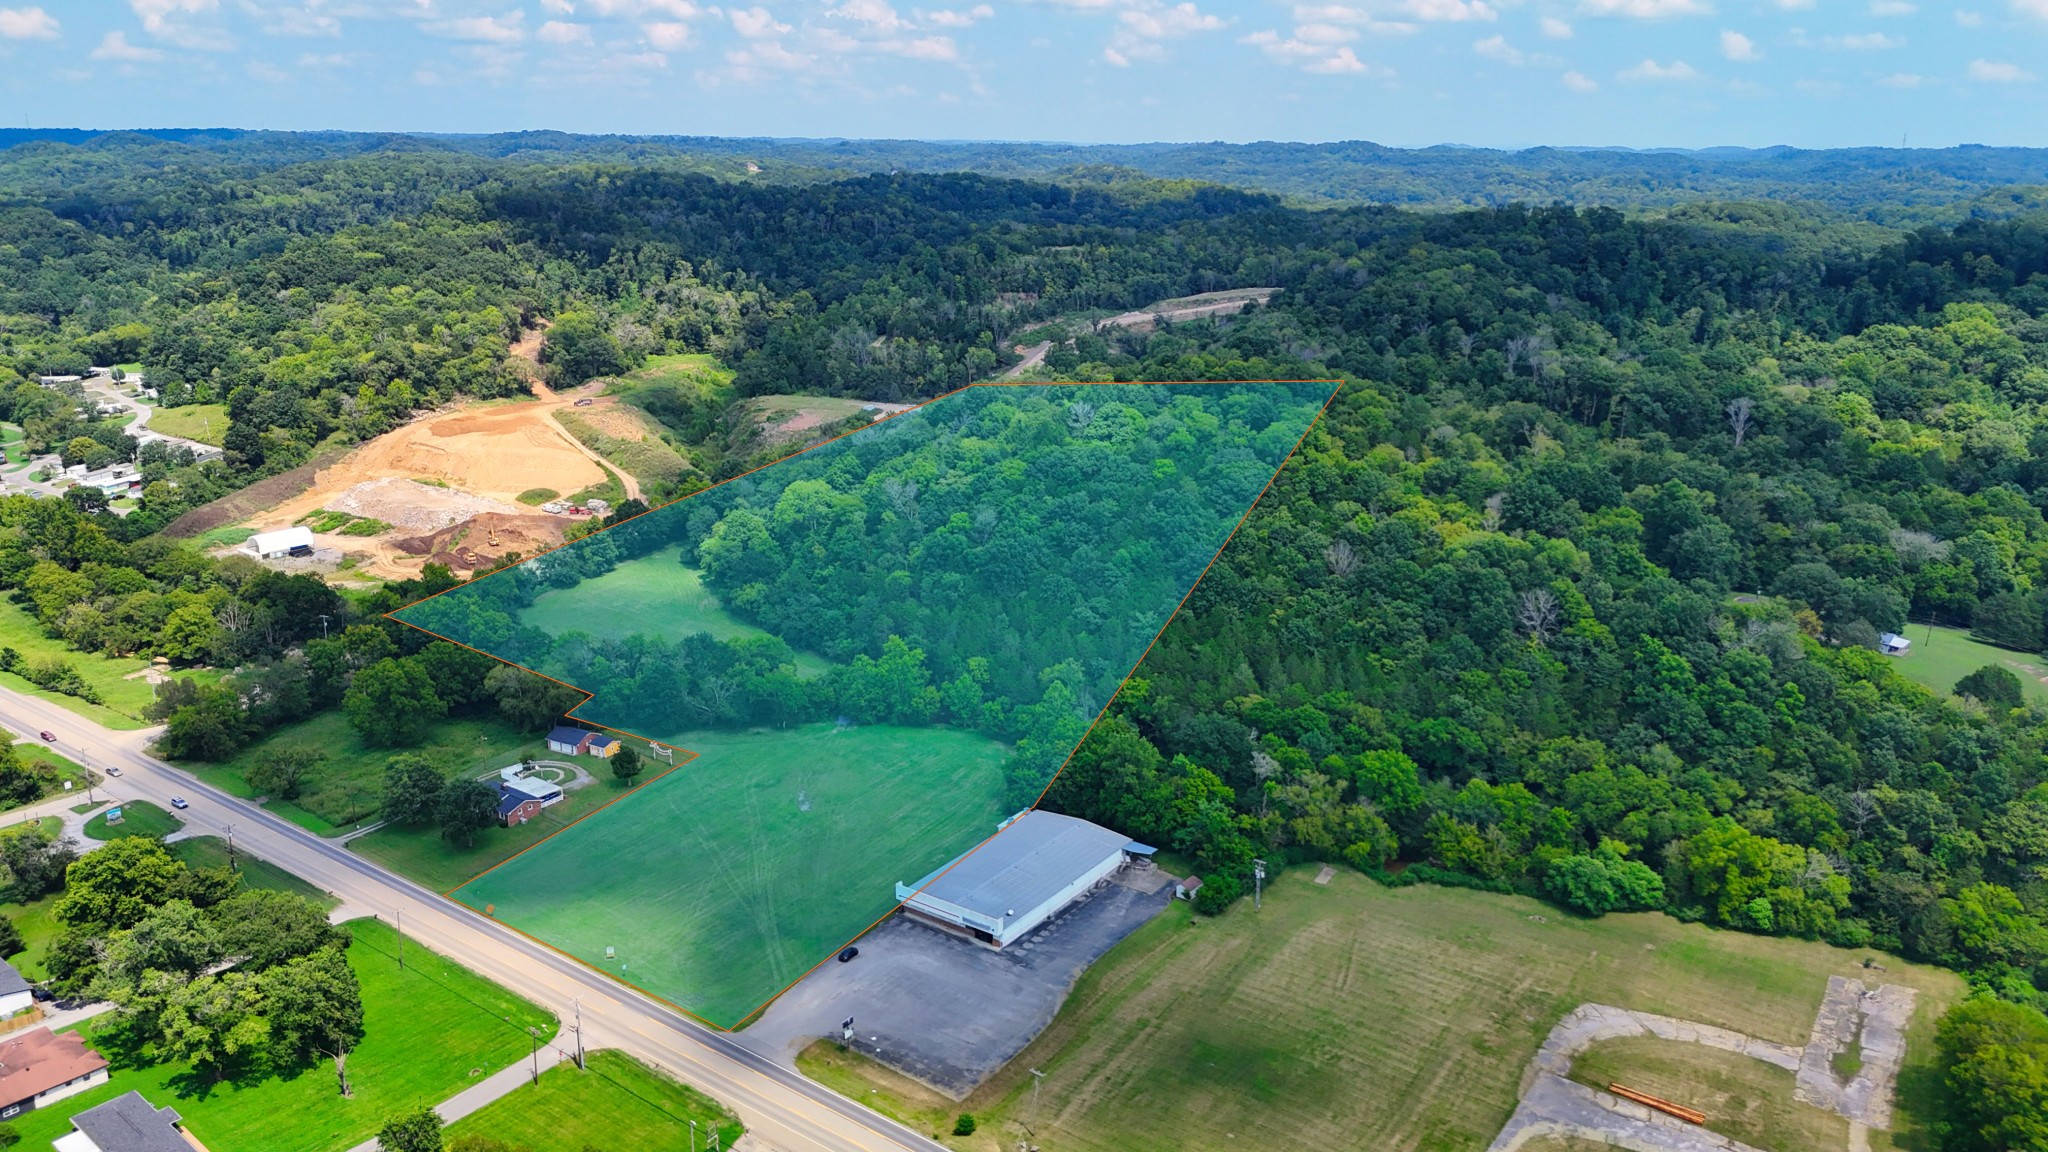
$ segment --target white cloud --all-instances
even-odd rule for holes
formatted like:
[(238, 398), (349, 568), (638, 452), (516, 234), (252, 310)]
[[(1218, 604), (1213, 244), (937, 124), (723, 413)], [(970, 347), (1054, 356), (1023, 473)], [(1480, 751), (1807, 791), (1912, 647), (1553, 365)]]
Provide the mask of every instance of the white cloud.
[(1720, 45), (1723, 54), (1728, 60), (1746, 62), (1760, 60), (1762, 56), (1752, 39), (1746, 35), (1732, 30), (1723, 30), (1720, 35)]
[(939, 35), (874, 41), (869, 43), (877, 51), (910, 59), (938, 61), (950, 61), (958, 58), (957, 46), (951, 37)]
[(1905, 46), (1906, 40), (1902, 37), (1896, 37), (1881, 33), (1872, 32), (1830, 36), (1826, 38), (1825, 43), (1829, 48), (1841, 50), (1859, 51), (1892, 49)]
[(269, 63), (260, 61), (252, 61), (245, 65), (245, 73), (255, 79), (270, 83), (280, 83), (290, 78), (290, 74), (283, 69)]
[(123, 31), (114, 31), (106, 34), (102, 41), (90, 54), (92, 59), (132, 63), (162, 59), (163, 52), (157, 49), (131, 44)]
[(1909, 73), (1896, 73), (1880, 79), (1879, 83), (1887, 87), (1901, 89), (1912, 89), (1920, 87), (1926, 80), (1921, 75)]
[(1907, 0), (1871, 0), (1868, 10), (1870, 15), (1877, 17), (1889, 17), (1910, 15), (1917, 11), (1917, 6)]
[(1119, 14), (1119, 20), (1131, 34), (1148, 39), (1178, 38), (1199, 32), (1220, 30), (1227, 24), (1222, 18), (1199, 11), (1193, 2), (1185, 2), (1169, 8), (1126, 10)]
[(691, 27), (686, 23), (671, 21), (667, 22), (653, 22), (642, 25), (642, 31), (648, 42), (658, 49), (672, 51), (686, 47), (692, 42), (693, 36)]
[(1541, 22), (1541, 31), (1545, 37), (1553, 39), (1569, 39), (1573, 37), (1574, 31), (1572, 25), (1565, 21), (1554, 17), (1544, 17)]
[(935, 26), (949, 28), (961, 28), (968, 27), (979, 21), (991, 18), (994, 14), (994, 10), (989, 4), (981, 4), (965, 11), (940, 10), (929, 13), (920, 13), (920, 18)]
[(1781, 9), (1788, 11), (1801, 11), (1810, 9), (1815, 6), (1816, 0), (1775, 0), (1776, 6)]
[(40, 7), (0, 8), (0, 39), (24, 40), (29, 39), (56, 39), (60, 33), (60, 23)]
[(574, 0), (541, 0), (541, 7), (544, 11), (552, 14), (567, 15), (573, 14), (575, 10)]
[(1358, 39), (1359, 33), (1353, 29), (1332, 24), (1313, 23), (1296, 26), (1293, 33), (1294, 39), (1313, 44), (1336, 44), (1347, 43)]
[(884, 0), (846, 0), (841, 6), (828, 10), (827, 15), (857, 22), (879, 31), (888, 32), (906, 29), (910, 25)]
[(1599, 87), (1598, 83), (1578, 71), (1574, 70), (1565, 72), (1560, 79), (1563, 85), (1574, 92), (1585, 93), (1596, 91)]
[(732, 9), (728, 14), (735, 30), (743, 37), (749, 39), (762, 39), (788, 33), (792, 28), (788, 25), (777, 22), (769, 11), (759, 6), (749, 9)]
[(1390, 71), (1360, 60), (1350, 47), (1296, 36), (1284, 39), (1275, 31), (1268, 30), (1242, 37), (1240, 42), (1256, 46), (1270, 59), (1309, 73), (1331, 75), (1356, 74), (1393, 75)]
[[(588, 14), (602, 18), (617, 18), (634, 19), (652, 16), (663, 16), (680, 20), (693, 19), (707, 14), (716, 15), (718, 10), (701, 8), (691, 0), (580, 0)], [(550, 7), (549, 11), (569, 12), (573, 7), (571, 0), (557, 0), (565, 5), (560, 9)]]
[(296, 66), (303, 69), (347, 67), (351, 64), (351, 58), (345, 54), (337, 53), (324, 54), (302, 53), (295, 62)]
[(1472, 44), (1474, 52), (1480, 56), (1518, 66), (1526, 62), (1525, 54), (1508, 44), (1503, 35), (1497, 35), (1476, 41)]
[(1623, 80), (1646, 81), (1689, 81), (1699, 78), (1700, 74), (1683, 60), (1675, 60), (1667, 65), (1648, 58), (1636, 65), (1617, 74)]
[(2035, 79), (2035, 75), (2015, 64), (1977, 59), (1968, 64), (1967, 74), (1970, 79), (1988, 83), (2014, 83), (2029, 82)]
[(2048, 0), (2012, 0), (2012, 6), (2019, 14), (2043, 18), (2048, 18)]
[(312, 11), (320, 6), (320, 0), (311, 0), (303, 7), (259, 8), (249, 0), (244, 0), (243, 8), (260, 14), (262, 30), (268, 35), (295, 37), (332, 37), (341, 35), (341, 21), (334, 16)]
[(414, 83), (424, 86), (439, 86), (442, 82), (442, 78), (437, 72), (427, 69), (418, 69), (413, 74)]
[(553, 20), (541, 24), (536, 30), (535, 37), (541, 42), (561, 45), (580, 44), (588, 45), (592, 42), (591, 31), (589, 25)]
[(1983, 22), (1982, 14), (1974, 11), (1964, 10), (1959, 10), (1954, 13), (1954, 20), (1959, 26), (1973, 28), (1981, 26)]
[(220, 33), (191, 26), (182, 18), (214, 12), (218, 9), (218, 0), (130, 0), (130, 6), (150, 37), (182, 47), (213, 51), (225, 50), (233, 46), (233, 41)]
[(524, 12), (515, 10), (498, 17), (471, 17), (430, 22), (422, 25), (423, 30), (432, 35), (453, 39), (501, 44), (521, 41), (525, 38)]
[(1319, 23), (1342, 24), (1361, 27), (1369, 33), (1383, 35), (1407, 35), (1420, 31), (1420, 25), (1413, 22), (1383, 20), (1371, 12), (1358, 8), (1340, 5), (1297, 5), (1293, 11), (1294, 19), (1300, 24)]
[(1661, 19), (1685, 16), (1710, 14), (1714, 9), (1704, 0), (1580, 0), (1580, 11), (1589, 15), (1633, 18), (1638, 19)]
[(1440, 22), (1493, 21), (1498, 18), (1496, 11), (1482, 0), (1407, 0), (1405, 7), (1407, 12), (1419, 20), (1427, 22)]

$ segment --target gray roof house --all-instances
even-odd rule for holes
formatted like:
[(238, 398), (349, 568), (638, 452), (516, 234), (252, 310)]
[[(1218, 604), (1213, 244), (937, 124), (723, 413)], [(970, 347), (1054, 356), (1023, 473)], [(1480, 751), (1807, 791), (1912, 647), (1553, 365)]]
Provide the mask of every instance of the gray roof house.
[(139, 1092), (129, 1092), (71, 1117), (74, 1130), (54, 1141), (55, 1152), (194, 1152), (197, 1142), (189, 1141), (178, 1126), (181, 1118), (174, 1109), (153, 1107)]

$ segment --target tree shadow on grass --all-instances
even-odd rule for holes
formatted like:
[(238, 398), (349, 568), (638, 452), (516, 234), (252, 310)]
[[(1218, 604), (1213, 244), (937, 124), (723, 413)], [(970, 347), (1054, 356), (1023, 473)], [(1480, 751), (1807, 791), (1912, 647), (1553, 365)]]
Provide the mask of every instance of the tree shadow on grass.
[(1901, 1069), (1897, 1077), (1895, 1093), (1895, 1110), (1900, 1117), (1912, 1119), (1910, 1127), (1894, 1125), (1893, 1144), (1904, 1152), (1936, 1152), (1940, 1145), (1940, 1130), (1944, 1113), (1943, 1102), (1945, 1096), (1942, 1076), (1938, 1068), (1930, 1064), (1918, 1064)]

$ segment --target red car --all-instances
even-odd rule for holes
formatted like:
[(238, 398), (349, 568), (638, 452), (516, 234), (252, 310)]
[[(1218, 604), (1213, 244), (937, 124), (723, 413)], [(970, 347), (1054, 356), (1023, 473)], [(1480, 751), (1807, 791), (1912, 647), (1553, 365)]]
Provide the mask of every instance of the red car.
[(41, 739), (47, 742), (53, 742), (57, 739), (53, 732), (45, 730), (39, 733)]

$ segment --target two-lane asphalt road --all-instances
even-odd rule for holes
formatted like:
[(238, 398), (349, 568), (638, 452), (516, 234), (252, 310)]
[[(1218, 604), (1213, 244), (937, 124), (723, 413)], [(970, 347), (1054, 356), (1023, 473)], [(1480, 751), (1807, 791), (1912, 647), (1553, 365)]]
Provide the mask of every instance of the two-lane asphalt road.
[[(145, 733), (111, 731), (40, 699), (0, 687), (0, 725), (29, 738), (45, 730), (57, 735), (56, 748), (102, 773), (117, 765), (123, 775), (108, 780), (105, 792), (123, 799), (145, 799), (169, 809), (172, 797), (184, 797), (191, 806), (178, 814), (194, 832), (225, 836), (231, 825), (237, 849), (277, 865), (338, 896), (351, 911), (403, 922), (405, 934), (555, 1012), (567, 1025), (573, 1001), (580, 1000), (586, 1046), (619, 1048), (710, 1094), (738, 1111), (759, 1147), (787, 1152), (943, 1152), (942, 1146), (743, 1048), (727, 1037), (576, 963), (247, 802), (233, 798), (148, 755)], [(574, 1044), (565, 1030), (558, 1044)], [(838, 1021), (823, 1021), (821, 1035)]]

